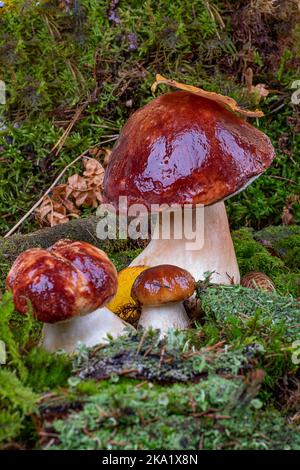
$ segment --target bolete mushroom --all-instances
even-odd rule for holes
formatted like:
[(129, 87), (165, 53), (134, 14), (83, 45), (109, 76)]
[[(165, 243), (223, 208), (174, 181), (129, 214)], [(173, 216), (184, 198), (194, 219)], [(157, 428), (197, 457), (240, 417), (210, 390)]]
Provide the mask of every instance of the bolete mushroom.
[[(152, 204), (178, 205), (180, 213), (185, 204), (190, 204), (195, 212), (197, 203), (204, 205), (203, 245), (197, 250), (186, 249), (195, 233), (195, 227), (190, 226), (190, 234), (182, 230), (183, 222), (181, 217), (173, 217), (171, 221), (171, 235), (168, 240), (160, 236), (156, 239), (152, 239), (142, 253), (131, 264), (140, 265), (175, 264), (189, 271), (197, 279), (204, 279), (204, 272), (213, 271), (211, 281), (217, 283), (239, 283), (240, 276), (229, 228), (225, 206), (223, 201), (241, 191), (270, 166), (274, 156), (274, 148), (267, 136), (219, 103), (190, 92), (178, 91), (161, 95), (133, 114), (126, 123), (113, 149), (104, 180), (105, 199), (118, 208), (120, 196), (127, 196), (128, 207), (134, 203), (143, 204), (150, 212)], [(158, 217), (157, 235), (162, 217)], [(181, 239), (177, 239), (176, 233), (182, 233)]]
[(45, 350), (54, 351), (61, 348), (68, 352), (72, 352), (79, 340), (87, 346), (91, 346), (108, 341), (107, 335), (114, 337), (122, 334), (126, 325), (123, 321), (105, 306), (114, 296), (117, 290), (117, 273), (113, 264), (103, 251), (85, 242), (66, 240), (59, 241), (48, 249), (35, 248), (24, 251), (15, 261), (6, 279), (6, 288), (12, 291), (16, 310), (23, 314), (27, 314), (30, 302), (33, 314), (38, 320), (44, 322), (41, 345)]
[(160, 330), (162, 335), (171, 328), (184, 329), (189, 326), (189, 319), (184, 308), (183, 301), (193, 295), (196, 285), (195, 280), (189, 272), (177, 266), (171, 265), (158, 265), (142, 272), (136, 279), (132, 287), (131, 296), (141, 308), (141, 315), (138, 325), (146, 329), (150, 327)]

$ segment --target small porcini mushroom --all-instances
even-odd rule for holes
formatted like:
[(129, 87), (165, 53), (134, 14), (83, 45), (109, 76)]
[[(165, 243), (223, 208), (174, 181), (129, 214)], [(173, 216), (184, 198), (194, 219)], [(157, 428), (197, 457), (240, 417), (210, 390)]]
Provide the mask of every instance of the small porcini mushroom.
[(251, 271), (244, 275), (241, 281), (241, 286), (251, 289), (255, 289), (264, 291), (269, 292), (273, 292), (276, 290), (274, 285), (272, 281), (266, 274), (262, 272)]
[(196, 283), (192, 275), (186, 270), (174, 265), (158, 265), (144, 271), (138, 276), (133, 285), (131, 292), (131, 296), (140, 306), (141, 310), (141, 314), (138, 326), (142, 326), (146, 329), (150, 327), (160, 330), (163, 335), (169, 328), (184, 329), (189, 326), (189, 320), (182, 302), (194, 293)]
[(125, 323), (105, 306), (114, 296), (117, 290), (117, 273), (113, 264), (103, 251), (85, 242), (66, 240), (60, 240), (48, 249), (29, 249), (22, 253), (15, 261), (6, 279), (6, 288), (12, 291), (16, 310), (23, 314), (27, 314), (29, 301), (36, 318), (44, 323), (42, 335), (41, 345), (45, 350), (54, 351), (61, 348), (68, 352), (72, 352), (75, 348), (78, 341), (83, 342), (87, 347), (107, 341), (107, 333), (114, 337), (124, 333)]
[[(180, 217), (171, 219), (171, 239), (152, 239), (146, 248), (131, 264), (154, 266), (161, 263), (175, 264), (187, 270), (198, 280), (204, 278), (204, 273), (208, 271), (213, 272), (211, 281), (217, 283), (239, 283), (240, 276), (230, 232), (225, 206), (223, 201), (241, 191), (269, 167), (274, 157), (274, 149), (268, 137), (250, 124), (217, 102), (187, 91), (178, 91), (161, 95), (133, 114), (126, 123), (113, 149), (105, 175), (104, 184), (105, 200), (118, 208), (119, 198), (126, 196), (128, 207), (134, 203), (143, 204), (151, 211), (151, 204), (177, 204), (180, 212), (185, 204), (191, 204), (194, 209), (197, 204), (204, 204), (204, 242), (201, 248), (192, 251), (185, 248), (194, 234), (194, 227), (190, 228), (191, 234), (182, 229), (184, 223)], [(177, 239), (175, 233), (182, 233), (182, 237)], [(158, 229), (161, 222), (158, 216)]]

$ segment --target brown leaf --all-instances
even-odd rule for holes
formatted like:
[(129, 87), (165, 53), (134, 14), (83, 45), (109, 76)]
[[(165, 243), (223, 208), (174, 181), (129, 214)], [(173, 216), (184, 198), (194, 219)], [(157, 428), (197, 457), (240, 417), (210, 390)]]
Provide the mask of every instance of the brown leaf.
[(290, 207), (286, 207), (283, 209), (282, 218), (282, 224), (285, 225), (289, 225), (293, 223), (294, 222), (294, 218), (292, 213), (290, 211)]
[(68, 192), (71, 188), (71, 190), (76, 191), (85, 191), (87, 188), (86, 180), (81, 176), (77, 174), (74, 174), (68, 178)]
[(103, 175), (104, 177), (104, 169), (100, 162), (93, 158), (88, 158), (90, 159), (84, 159), (83, 163), (85, 171), (83, 172), (83, 176), (88, 177), (96, 175)]
[(82, 192), (78, 192), (74, 193), (75, 203), (77, 207), (79, 207), (83, 205), (85, 203), (88, 196), (88, 192), (86, 191)]
[(260, 117), (264, 115), (263, 111), (257, 110), (253, 111), (242, 109), (233, 98), (212, 92), (209, 92), (191, 85), (186, 85), (170, 79), (165, 78), (159, 74), (156, 75), (156, 80), (150, 89), (154, 92), (159, 84), (165, 84), (182, 90), (191, 92), (195, 94), (214, 101), (217, 102), (223, 106), (228, 107), (233, 111), (249, 117)]

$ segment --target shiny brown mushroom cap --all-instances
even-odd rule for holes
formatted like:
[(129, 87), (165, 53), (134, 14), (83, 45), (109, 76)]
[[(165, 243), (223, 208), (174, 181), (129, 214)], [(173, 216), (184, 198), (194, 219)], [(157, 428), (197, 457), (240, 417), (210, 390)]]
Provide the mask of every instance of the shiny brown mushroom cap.
[(268, 137), (250, 124), (216, 102), (184, 91), (163, 94), (134, 113), (126, 123), (113, 149), (105, 175), (104, 185), (105, 199), (118, 207), (119, 196), (128, 196), (128, 204), (143, 203), (149, 210), (151, 204), (183, 204), (188, 203), (209, 205), (226, 198), (241, 190), (255, 178), (268, 168), (275, 156), (273, 147)]
[(195, 280), (189, 272), (182, 268), (173, 265), (163, 264), (145, 270), (136, 278), (131, 291), (132, 298), (138, 303), (144, 306), (156, 306), (162, 304), (177, 302), (183, 301), (192, 295), (195, 289)]
[(6, 288), (12, 292), (16, 310), (24, 314), (28, 312), (28, 302), (32, 305), (33, 313), (38, 320), (48, 323), (67, 320), (77, 316), (87, 314), (104, 305), (112, 299), (116, 293), (118, 284), (117, 272), (113, 264), (103, 251), (85, 242), (66, 240), (60, 240), (48, 249), (29, 249), (19, 255), (8, 274), (6, 281)]

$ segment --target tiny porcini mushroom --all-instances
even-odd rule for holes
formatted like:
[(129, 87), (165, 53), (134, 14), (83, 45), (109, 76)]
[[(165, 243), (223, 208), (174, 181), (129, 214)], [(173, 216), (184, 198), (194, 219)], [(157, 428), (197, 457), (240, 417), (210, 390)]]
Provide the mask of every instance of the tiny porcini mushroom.
[(193, 295), (196, 285), (195, 280), (191, 274), (185, 270), (177, 266), (171, 265), (158, 265), (142, 272), (134, 282), (131, 293), (133, 299), (140, 305), (141, 311), (141, 316), (138, 325), (146, 328), (160, 329), (162, 335), (170, 328), (183, 329), (189, 327), (189, 319), (183, 305), (184, 300)]
[(73, 352), (79, 340), (87, 346), (91, 346), (108, 341), (107, 334), (114, 337), (123, 333), (126, 326), (124, 322), (105, 306), (114, 296), (117, 290), (117, 273), (113, 264), (103, 251), (85, 242), (66, 240), (60, 240), (48, 249), (30, 249), (22, 253), (15, 261), (6, 279), (6, 288), (12, 292), (16, 310), (23, 314), (27, 313), (29, 301), (35, 317), (44, 323), (42, 335), (41, 345), (45, 350), (54, 351), (61, 348), (68, 352)]
[(241, 285), (244, 287), (252, 289), (256, 289), (264, 291), (271, 292), (275, 291), (275, 287), (272, 281), (265, 273), (261, 272), (250, 271), (244, 276), (243, 277), (241, 281)]
[[(127, 205), (143, 204), (150, 212), (156, 204), (157, 220), (157, 236), (153, 238), (145, 249), (131, 264), (153, 266), (164, 263), (177, 265), (189, 271), (197, 281), (204, 278), (205, 271), (213, 272), (211, 281), (217, 283), (239, 283), (240, 276), (230, 232), (225, 206), (223, 201), (241, 191), (269, 167), (275, 155), (273, 146), (267, 136), (218, 102), (188, 91), (178, 91), (164, 94), (153, 100), (133, 114), (126, 123), (113, 149), (104, 180), (104, 196), (106, 201), (113, 204), (119, 210), (119, 197), (127, 197)], [(189, 204), (194, 215), (204, 210), (203, 222), (200, 231), (194, 220), (187, 228), (183, 222), (184, 208), (185, 204)], [(165, 238), (160, 234), (164, 214), (171, 209), (173, 213), (170, 224), (170, 236)], [(190, 249), (186, 247), (201, 230), (204, 236), (201, 245)], [(171, 206), (177, 205), (176, 212)]]

